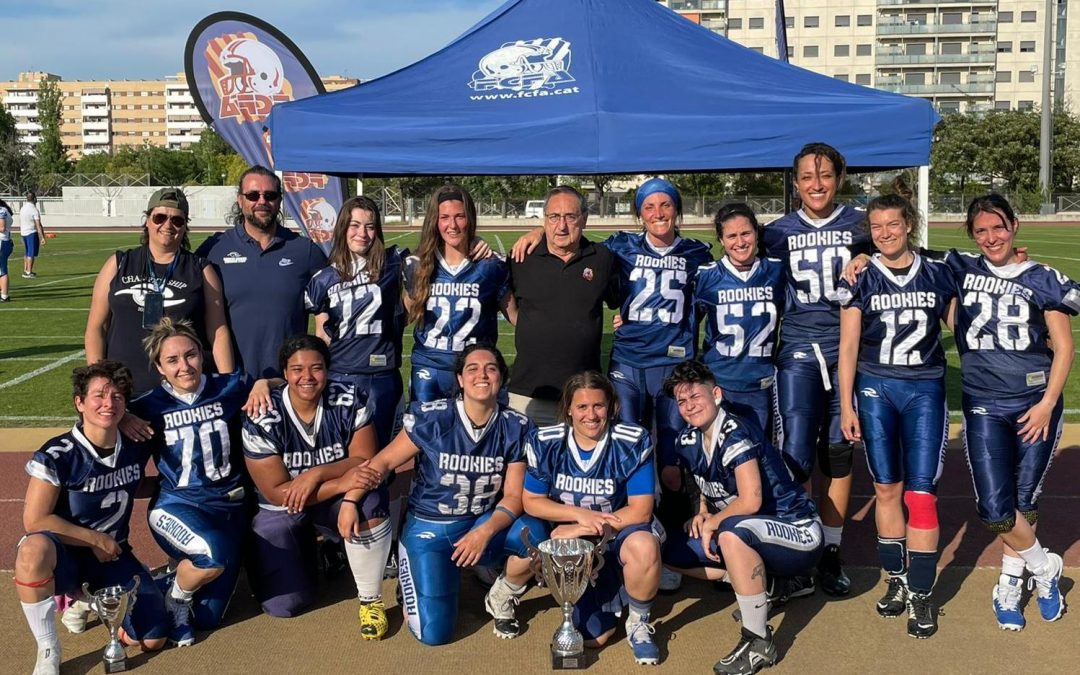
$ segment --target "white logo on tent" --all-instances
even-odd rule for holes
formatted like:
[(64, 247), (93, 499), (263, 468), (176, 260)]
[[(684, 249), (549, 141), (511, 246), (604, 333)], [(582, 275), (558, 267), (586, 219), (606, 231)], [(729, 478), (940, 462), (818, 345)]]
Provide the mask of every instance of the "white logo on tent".
[(506, 90), (521, 92), (555, 88), (559, 85), (576, 81), (569, 73), (571, 58), (570, 42), (561, 38), (537, 39), (503, 43), (501, 47), (485, 55), (479, 62), (479, 69), (475, 71), (468, 85), (475, 91)]

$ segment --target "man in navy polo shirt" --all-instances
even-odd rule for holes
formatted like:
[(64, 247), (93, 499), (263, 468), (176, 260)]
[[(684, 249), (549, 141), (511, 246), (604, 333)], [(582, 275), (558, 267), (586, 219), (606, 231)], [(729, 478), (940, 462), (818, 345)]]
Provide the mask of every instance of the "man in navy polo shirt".
[(229, 215), (235, 226), (208, 238), (195, 253), (216, 265), (222, 280), (228, 315), (241, 368), (254, 377), (280, 376), (277, 362), (278, 350), (287, 337), (307, 333), (307, 319), (303, 303), (303, 292), (310, 278), (328, 264), (322, 250), (310, 240), (287, 229), (282, 222), (282, 199), (281, 182), (270, 169), (255, 165), (241, 176), (236, 202)]

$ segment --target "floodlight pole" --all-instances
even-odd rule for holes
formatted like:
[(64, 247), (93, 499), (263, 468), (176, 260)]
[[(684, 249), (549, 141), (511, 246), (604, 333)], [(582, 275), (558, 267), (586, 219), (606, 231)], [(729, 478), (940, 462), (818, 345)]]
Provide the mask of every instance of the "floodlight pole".
[(1052, 164), (1051, 154), (1052, 140), (1052, 120), (1051, 85), (1053, 76), (1052, 55), (1054, 47), (1053, 32), (1055, 16), (1054, 0), (1046, 0), (1044, 15), (1044, 30), (1042, 80), (1039, 161), (1039, 181), (1043, 199), (1040, 210), (1044, 216), (1055, 212), (1051, 190)]

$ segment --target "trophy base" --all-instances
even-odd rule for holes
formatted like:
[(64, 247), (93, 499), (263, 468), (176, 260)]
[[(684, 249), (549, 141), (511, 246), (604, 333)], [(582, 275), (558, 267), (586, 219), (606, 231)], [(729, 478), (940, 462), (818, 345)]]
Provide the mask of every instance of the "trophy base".
[(104, 672), (108, 674), (124, 672), (127, 671), (127, 667), (126, 660), (119, 661), (103, 661)]
[(570, 655), (557, 653), (552, 650), (552, 670), (575, 670), (588, 668), (592, 661), (589, 652), (585, 651), (577, 654)]

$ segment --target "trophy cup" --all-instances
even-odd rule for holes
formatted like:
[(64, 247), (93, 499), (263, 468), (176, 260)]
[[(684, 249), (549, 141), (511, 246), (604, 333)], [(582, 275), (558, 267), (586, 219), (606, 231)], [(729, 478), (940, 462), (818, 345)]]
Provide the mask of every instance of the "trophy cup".
[(103, 665), (106, 673), (124, 672), (127, 668), (124, 646), (117, 635), (125, 619), (135, 603), (140, 581), (139, 577), (135, 576), (129, 589), (118, 585), (103, 588), (95, 592), (91, 592), (87, 583), (83, 583), (83, 591), (89, 606), (98, 616), (109, 632), (110, 640), (103, 653)]
[(586, 590), (587, 584), (595, 585), (598, 575), (604, 564), (604, 552), (615, 531), (607, 524), (599, 542), (595, 544), (585, 539), (549, 539), (540, 543), (539, 547), (532, 546), (528, 537), (528, 529), (524, 528), (520, 536), (529, 551), (530, 565), (539, 583), (548, 587), (553, 597), (562, 606), (563, 620), (553, 637), (551, 647), (553, 669), (558, 670), (583, 668), (587, 666), (585, 656), (583, 635), (573, 626), (572, 615), (574, 606)]

